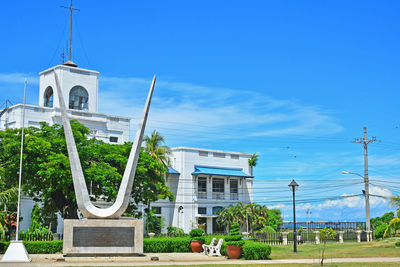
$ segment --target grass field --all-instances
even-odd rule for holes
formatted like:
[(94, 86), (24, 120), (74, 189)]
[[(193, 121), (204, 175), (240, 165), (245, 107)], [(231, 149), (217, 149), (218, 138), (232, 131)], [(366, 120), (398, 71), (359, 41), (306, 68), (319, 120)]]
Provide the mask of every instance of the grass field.
[[(205, 265), (192, 265), (195, 267), (243, 267), (247, 266), (256, 267), (298, 267), (296, 266), (303, 267), (314, 267), (321, 266), (318, 264), (300, 264), (296, 263), (294, 264), (253, 264), (243, 265), (235, 264)], [(331, 267), (375, 267), (377, 266), (382, 267), (380, 266), (387, 267), (398, 267), (400, 263), (396, 262), (398, 263), (335, 263), (331, 264), (329, 263), (325, 263), (324, 266)], [(168, 265), (168, 267), (182, 267), (182, 265)], [(142, 266), (140, 267), (144, 267), (146, 266)]]
[[(394, 244), (399, 240), (391, 239), (390, 240), (356, 243), (346, 243), (342, 244), (336, 243), (327, 243), (325, 254), (325, 258), (360, 258), (383, 257), (400, 257), (400, 248), (396, 248)], [(320, 256), (322, 245), (310, 244), (298, 245), (298, 254), (293, 254), (293, 246), (272, 246), (271, 259), (298, 259), (303, 258), (314, 259), (312, 258), (318, 259)]]

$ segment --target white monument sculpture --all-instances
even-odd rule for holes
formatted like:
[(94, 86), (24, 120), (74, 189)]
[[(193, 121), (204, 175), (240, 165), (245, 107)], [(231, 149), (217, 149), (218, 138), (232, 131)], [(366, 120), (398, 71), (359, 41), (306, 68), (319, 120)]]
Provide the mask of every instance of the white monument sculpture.
[(61, 114), (71, 168), (74, 188), (78, 207), (83, 216), (87, 218), (82, 220), (72, 220), (66, 219), (64, 225), (64, 243), (63, 252), (65, 255), (86, 254), (134, 254), (143, 253), (143, 221), (121, 218), (129, 203), (137, 165), (144, 133), (151, 101), (156, 79), (155, 75), (153, 79), (143, 112), (143, 116), (140, 122), (123, 176), (116, 200), (114, 204), (107, 208), (97, 208), (90, 200), (78, 153), (69, 120), (67, 116), (66, 108), (57, 74), (54, 70), (54, 75), (60, 104)]

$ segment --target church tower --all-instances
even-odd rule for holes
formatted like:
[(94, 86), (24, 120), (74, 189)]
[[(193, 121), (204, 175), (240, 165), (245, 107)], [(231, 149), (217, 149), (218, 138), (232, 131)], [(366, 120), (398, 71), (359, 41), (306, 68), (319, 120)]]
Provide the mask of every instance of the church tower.
[(65, 63), (65, 64), (56, 66), (39, 73), (40, 77), (39, 98), (39, 106), (48, 107), (59, 107), (58, 97), (56, 88), (55, 79), (53, 71), (56, 71), (59, 78), (61, 90), (63, 95), (64, 100), (69, 109), (92, 112), (98, 112), (98, 82), (99, 72), (80, 68), (69, 65)]
[(60, 80), (60, 85), (64, 100), (69, 109), (91, 112), (98, 112), (98, 72), (79, 68), (71, 59), (72, 55), (72, 15), (73, 11), (79, 11), (79, 9), (74, 8), (71, 0), (71, 3), (69, 7), (61, 7), (69, 9), (70, 13), (69, 51), (68, 56), (68, 61), (63, 64), (46, 70), (40, 73), (39, 104), (39, 106), (48, 107), (59, 107), (57, 91), (55, 88), (55, 80), (53, 72), (54, 70), (56, 72)]

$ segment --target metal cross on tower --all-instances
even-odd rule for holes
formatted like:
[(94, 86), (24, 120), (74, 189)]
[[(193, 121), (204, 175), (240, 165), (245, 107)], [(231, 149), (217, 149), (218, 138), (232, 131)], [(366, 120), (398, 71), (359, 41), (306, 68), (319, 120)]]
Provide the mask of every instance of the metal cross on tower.
[(69, 42), (69, 49), (68, 60), (71, 61), (72, 47), (72, 19), (73, 11), (80, 11), (80, 9), (73, 8), (73, 1), (71, 0), (71, 3), (69, 7), (63, 6), (60, 7), (65, 8), (66, 8), (70, 10), (70, 25)]

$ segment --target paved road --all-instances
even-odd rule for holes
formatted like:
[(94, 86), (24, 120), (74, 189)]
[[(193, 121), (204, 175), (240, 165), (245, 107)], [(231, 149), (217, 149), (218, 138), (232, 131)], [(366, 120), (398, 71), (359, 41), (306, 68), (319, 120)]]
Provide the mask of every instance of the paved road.
[[(171, 265), (182, 265), (184, 266), (206, 264), (236, 264), (240, 265), (259, 264), (283, 264), (288, 263), (290, 264), (303, 263), (307, 264), (318, 263), (318, 259), (293, 259), (271, 260), (229, 260), (223, 257), (209, 257), (202, 254), (188, 253), (149, 253), (144, 256), (138, 257), (69, 257), (65, 258), (60, 254), (38, 254), (30, 255), (32, 259), (32, 263), (0, 263), (0, 267), (6, 266), (10, 266), (14, 267), (19, 266), (29, 266), (34, 267), (38, 266), (42, 267), (51, 266), (157, 266), (162, 265), (166, 266)], [(378, 267), (380, 262), (399, 262), (400, 267), (400, 257), (395, 258), (339, 258), (327, 259), (325, 264), (343, 262), (376, 262)], [(159, 261), (152, 261), (151, 257), (158, 257)]]

